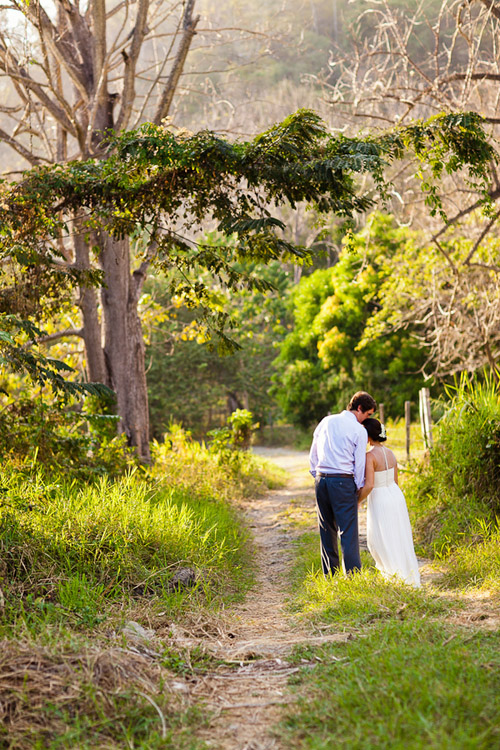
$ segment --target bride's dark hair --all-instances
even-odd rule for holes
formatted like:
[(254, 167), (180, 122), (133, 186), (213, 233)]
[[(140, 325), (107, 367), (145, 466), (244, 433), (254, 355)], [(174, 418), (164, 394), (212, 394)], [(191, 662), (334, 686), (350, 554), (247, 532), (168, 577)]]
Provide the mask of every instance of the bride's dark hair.
[(385, 426), (382, 425), (378, 419), (371, 417), (363, 421), (362, 424), (365, 428), (370, 438), (378, 442), (384, 442), (388, 439), (385, 433)]

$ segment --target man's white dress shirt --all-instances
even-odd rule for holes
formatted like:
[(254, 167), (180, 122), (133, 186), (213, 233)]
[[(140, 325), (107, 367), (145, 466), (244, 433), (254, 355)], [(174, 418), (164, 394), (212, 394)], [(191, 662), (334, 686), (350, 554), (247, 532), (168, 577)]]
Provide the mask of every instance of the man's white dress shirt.
[(310, 473), (315, 477), (317, 472), (328, 474), (352, 474), (358, 491), (365, 485), (365, 474), (366, 452), (368, 440), (367, 432), (353, 412), (345, 410), (339, 414), (331, 415), (324, 418), (315, 429), (310, 454)]

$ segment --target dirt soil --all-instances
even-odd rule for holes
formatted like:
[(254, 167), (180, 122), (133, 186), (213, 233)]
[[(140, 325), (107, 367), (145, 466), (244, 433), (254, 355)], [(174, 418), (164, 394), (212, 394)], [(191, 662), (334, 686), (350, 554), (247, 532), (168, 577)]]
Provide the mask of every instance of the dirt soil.
[[(171, 688), (185, 705), (201, 701), (211, 712), (211, 722), (199, 735), (209, 746), (222, 750), (285, 750), (271, 728), (278, 722), (283, 706), (292, 699), (286, 689), (288, 677), (299, 669), (286, 660), (295, 644), (318, 644), (330, 641), (343, 641), (356, 637), (347, 632), (334, 632), (327, 625), (323, 630), (298, 624), (287, 610), (288, 575), (293, 559), (293, 541), (306, 530), (317, 528), (313, 481), (308, 472), (307, 454), (303, 452), (262, 448), (257, 451), (288, 471), (290, 479), (286, 488), (269, 492), (264, 497), (250, 499), (244, 503), (244, 512), (254, 536), (257, 558), (257, 583), (243, 603), (227, 613), (223, 621), (214, 624), (200, 623), (197, 631), (195, 627), (171, 629), (170, 634), (177, 646), (190, 648), (200, 645), (226, 664), (207, 674), (199, 674), (187, 680), (178, 679)], [(485, 609), (485, 602), (471, 601), (468, 611), (460, 615), (457, 624), (485, 625), (499, 619)], [(360, 544), (366, 548), (366, 510), (360, 513)], [(435, 574), (426, 561), (421, 561), (422, 582), (430, 582)]]

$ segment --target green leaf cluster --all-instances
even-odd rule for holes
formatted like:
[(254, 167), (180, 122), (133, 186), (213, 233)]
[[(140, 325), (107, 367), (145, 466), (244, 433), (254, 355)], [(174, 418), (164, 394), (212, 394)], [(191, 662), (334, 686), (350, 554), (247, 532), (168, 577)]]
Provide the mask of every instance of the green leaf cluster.
[(364, 342), (364, 335), (372, 317), (378, 312), (380, 305), (379, 290), (385, 279), (391, 277), (393, 256), (414, 240), (408, 229), (397, 228), (389, 216), (374, 213), (363, 230), (352, 237), (349, 247), (344, 249), (337, 264), (331, 268), (317, 271), (303, 278), (291, 296), (294, 324), (293, 331), (284, 339), (276, 364), (278, 371), (275, 390), (284, 413), (293, 423), (306, 427), (316, 422), (329, 412), (344, 408), (353, 392), (363, 389), (372, 393), (378, 402), (383, 402), (388, 416), (403, 416), (405, 400), (415, 400), (424, 379), (417, 373), (425, 362), (425, 356), (417, 342), (404, 331), (393, 332)]

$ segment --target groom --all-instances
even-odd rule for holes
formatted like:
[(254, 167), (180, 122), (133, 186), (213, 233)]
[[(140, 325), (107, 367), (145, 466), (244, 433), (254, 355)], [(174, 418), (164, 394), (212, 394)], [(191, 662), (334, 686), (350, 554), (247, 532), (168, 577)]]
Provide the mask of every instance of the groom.
[(315, 488), (320, 535), (322, 568), (325, 575), (335, 573), (339, 568), (338, 534), (340, 537), (343, 559), (343, 569), (347, 572), (361, 569), (361, 563), (359, 550), (357, 496), (364, 483), (367, 440), (367, 432), (362, 426), (363, 421), (372, 415), (376, 409), (376, 402), (368, 393), (361, 391), (354, 394), (346, 410), (338, 414), (326, 416), (316, 427), (310, 452), (310, 471), (315, 479)]

